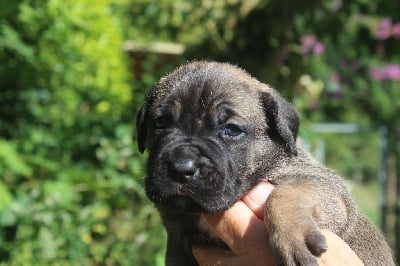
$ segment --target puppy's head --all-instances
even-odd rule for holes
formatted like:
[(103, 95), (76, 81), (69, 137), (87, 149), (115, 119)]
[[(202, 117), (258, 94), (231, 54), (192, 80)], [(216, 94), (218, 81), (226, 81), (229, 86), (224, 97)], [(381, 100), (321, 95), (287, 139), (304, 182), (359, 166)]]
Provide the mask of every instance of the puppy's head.
[(183, 211), (217, 212), (228, 208), (232, 205), (272, 167), (279, 158), (296, 155), (296, 140), (299, 124), (298, 115), (288, 103), (273, 89), (259, 82), (237, 67), (227, 64), (203, 61), (190, 63), (179, 68), (159, 81), (148, 94), (144, 104), (137, 117), (137, 126), (138, 144), (141, 152), (148, 148), (149, 154), (147, 168), (146, 193), (151, 200), (161, 206), (174, 208)]

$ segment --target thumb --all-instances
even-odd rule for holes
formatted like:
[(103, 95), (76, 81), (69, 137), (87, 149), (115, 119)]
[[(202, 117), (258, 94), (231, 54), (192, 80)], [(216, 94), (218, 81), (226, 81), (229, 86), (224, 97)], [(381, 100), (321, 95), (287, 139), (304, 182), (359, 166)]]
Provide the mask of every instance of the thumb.
[(265, 205), (268, 197), (274, 188), (274, 186), (270, 183), (266, 181), (262, 181), (259, 183), (246, 194), (242, 199), (242, 200), (252, 212), (254, 212), (257, 217), (262, 220), (264, 219)]

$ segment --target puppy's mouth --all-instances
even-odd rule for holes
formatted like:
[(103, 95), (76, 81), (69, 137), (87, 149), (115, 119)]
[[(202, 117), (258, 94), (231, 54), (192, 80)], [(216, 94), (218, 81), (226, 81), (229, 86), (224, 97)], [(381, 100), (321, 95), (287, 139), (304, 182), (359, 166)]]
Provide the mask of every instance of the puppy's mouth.
[(164, 195), (157, 194), (153, 194), (152, 198), (155, 204), (167, 209), (172, 212), (195, 213), (211, 213), (220, 210), (220, 205), (219, 200), (224, 197), (221, 192), (217, 195), (213, 195), (208, 192), (207, 195), (205, 192), (192, 187), (190, 187), (180, 184), (175, 184), (171, 186), (171, 183), (167, 190), (170, 193), (164, 193)]
[(183, 189), (173, 190), (175, 192), (164, 196), (160, 201), (154, 203), (167, 209), (172, 212), (191, 213), (214, 213), (219, 212), (225, 210), (234, 204), (236, 198), (231, 195), (235, 193), (228, 193), (220, 192), (215, 194), (209, 192), (206, 194), (202, 192), (206, 191), (190, 191)]
[(183, 187), (185, 186), (181, 184), (178, 184), (176, 192), (177, 197), (178, 196), (188, 196), (192, 193), (193, 193), (192, 191), (187, 188)]
[(194, 191), (190, 189), (186, 186), (182, 184), (177, 184), (175, 188), (173, 188), (171, 192), (172, 192), (165, 200), (164, 205), (168, 207), (177, 211), (186, 212), (197, 212), (204, 211), (194, 198)]

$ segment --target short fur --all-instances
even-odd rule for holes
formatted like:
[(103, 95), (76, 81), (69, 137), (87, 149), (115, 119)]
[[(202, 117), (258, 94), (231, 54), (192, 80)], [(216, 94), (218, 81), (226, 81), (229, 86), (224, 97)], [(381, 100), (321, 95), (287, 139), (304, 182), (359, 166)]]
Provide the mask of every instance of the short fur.
[(200, 212), (215, 213), (228, 209), (261, 179), (267, 179), (276, 186), (267, 201), (265, 220), (277, 265), (318, 265), (317, 259), (327, 248), (325, 240), (319, 229), (329, 229), (346, 241), (366, 265), (394, 265), (391, 251), (378, 229), (360, 212), (339, 176), (316, 161), (296, 143), (300, 119), (290, 104), (281, 97), (277, 91), (253, 78), (244, 71), (230, 64), (200, 61), (184, 65), (161, 79), (149, 93), (137, 118), (138, 145), (141, 151), (148, 149), (149, 155), (147, 167), (146, 194), (157, 206), (168, 234), (166, 262), (171, 266), (197, 265), (191, 252), (193, 245), (217, 245), (227, 248), (225, 244), (209, 231), (200, 218)]

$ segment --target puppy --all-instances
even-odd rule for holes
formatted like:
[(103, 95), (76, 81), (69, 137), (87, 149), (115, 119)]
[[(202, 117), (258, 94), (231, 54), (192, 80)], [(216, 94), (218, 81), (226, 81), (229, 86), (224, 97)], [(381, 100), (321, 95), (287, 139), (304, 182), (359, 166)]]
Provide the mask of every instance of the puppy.
[(390, 249), (378, 229), (361, 213), (338, 175), (320, 164), (296, 143), (299, 126), (299, 118), (292, 106), (279, 95), (277, 91), (253, 78), (238, 67), (223, 63), (199, 61), (182, 66), (160, 80), (148, 94), (137, 118), (137, 129), (138, 145), (141, 152), (148, 148), (147, 176), (145, 182), (146, 195), (156, 204), (168, 234), (166, 264), (172, 266), (197, 265), (191, 251), (193, 245), (212, 245), (228, 247), (209, 230), (200, 217), (200, 213), (216, 213), (227, 209), (240, 199), (246, 192), (262, 179), (268, 180), (276, 186), (266, 202), (265, 223), (268, 228), (270, 241), (277, 265), (318, 265), (318, 258), (327, 248), (325, 240), (319, 229), (328, 229), (345, 240), (366, 265), (395, 265)]

